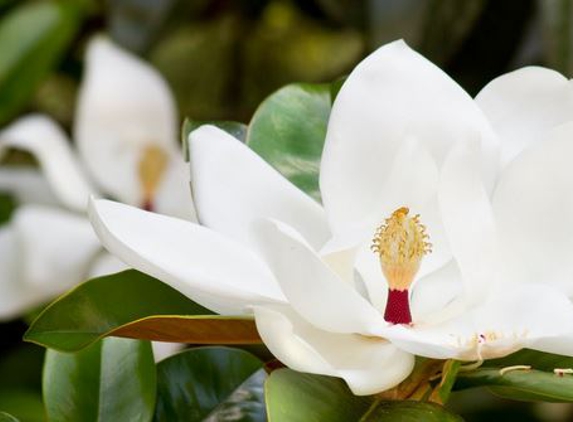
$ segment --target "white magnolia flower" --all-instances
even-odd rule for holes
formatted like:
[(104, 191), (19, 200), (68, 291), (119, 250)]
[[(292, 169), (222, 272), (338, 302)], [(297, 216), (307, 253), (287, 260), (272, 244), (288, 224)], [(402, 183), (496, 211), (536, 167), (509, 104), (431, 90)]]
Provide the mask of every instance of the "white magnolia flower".
[(11, 147), (32, 153), (40, 165), (40, 171), (24, 167), (0, 166), (0, 191), (10, 191), (22, 205), (16, 210), (10, 223), (0, 228), (0, 319), (9, 319), (32, 307), (48, 300), (87, 278), (115, 272), (126, 267), (121, 262), (104, 252), (87, 219), (86, 210), (90, 194), (109, 195), (125, 203), (184, 218), (194, 219), (194, 210), (189, 193), (188, 170), (178, 145), (178, 118), (172, 95), (162, 77), (147, 64), (120, 49), (104, 38), (96, 37), (87, 48), (86, 69), (79, 96), (77, 113), (74, 123), (74, 136), (78, 151), (74, 150), (62, 129), (48, 117), (37, 115), (25, 116), (0, 133), (0, 154)]
[(90, 212), (92, 223), (107, 249), (136, 268), (158, 278), (207, 307), (223, 314), (254, 313), (259, 333), (270, 350), (287, 365), (296, 370), (342, 377), (356, 394), (371, 394), (397, 385), (412, 371), (414, 354), (441, 359), (477, 360), (502, 356), (524, 347), (573, 354), (567, 335), (572, 331), (573, 306), (566, 295), (573, 292), (571, 251), (573, 246), (573, 182), (567, 162), (571, 148), (564, 137), (573, 133), (571, 124), (552, 132), (553, 126), (571, 119), (572, 85), (554, 72), (539, 68), (524, 69), (491, 82), (474, 102), (450, 77), (400, 41), (382, 47), (359, 64), (346, 81), (333, 104), (320, 171), (323, 207), (298, 190), (246, 146), (212, 126), (203, 126), (189, 135), (194, 199), (202, 226), (102, 200), (92, 202)]

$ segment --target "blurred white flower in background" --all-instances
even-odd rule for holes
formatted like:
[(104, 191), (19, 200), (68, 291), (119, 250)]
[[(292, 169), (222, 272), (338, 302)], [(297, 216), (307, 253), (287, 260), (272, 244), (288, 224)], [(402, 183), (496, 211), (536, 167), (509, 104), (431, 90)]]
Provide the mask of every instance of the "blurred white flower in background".
[(80, 90), (73, 130), (74, 148), (63, 130), (46, 115), (30, 115), (22, 118), (0, 132), (0, 154), (11, 148), (27, 151), (36, 158), (40, 168), (0, 165), (0, 191), (10, 192), (21, 205), (15, 211), (10, 222), (0, 228), (0, 319), (6, 320), (20, 315), (31, 308), (49, 300), (78, 283), (94, 276), (115, 272), (127, 266), (103, 250), (87, 219), (86, 208), (90, 194), (108, 196), (128, 204), (186, 219), (195, 220), (194, 208), (189, 193), (188, 170), (178, 143), (178, 116), (171, 92), (159, 73), (146, 63), (116, 46), (103, 36), (97, 36), (89, 42), (86, 53), (85, 70)]
[(213, 126), (200, 127), (189, 136), (194, 200), (202, 226), (105, 200), (92, 201), (90, 213), (93, 225), (107, 249), (137, 269), (155, 276), (207, 307), (222, 314), (254, 314), (260, 336), (281, 362), (296, 370), (342, 377), (356, 394), (372, 394), (395, 386), (411, 373), (416, 355), (439, 359), (479, 360), (503, 356), (524, 347), (573, 356), (573, 305), (569, 298), (573, 292), (573, 178), (569, 161), (573, 151), (572, 83), (554, 72), (540, 68), (526, 68), (495, 80), (474, 100), (437, 67), (399, 41), (380, 48), (358, 65), (345, 82), (333, 106), (321, 164), (320, 181), (323, 207), (288, 182), (245, 145)]

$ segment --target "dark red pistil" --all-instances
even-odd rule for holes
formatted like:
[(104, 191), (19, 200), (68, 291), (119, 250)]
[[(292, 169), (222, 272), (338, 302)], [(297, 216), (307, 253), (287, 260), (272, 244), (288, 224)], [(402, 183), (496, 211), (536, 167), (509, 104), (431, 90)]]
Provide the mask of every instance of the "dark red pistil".
[(143, 203), (141, 207), (143, 210), (148, 211), (153, 211), (154, 208), (153, 203), (151, 200), (146, 199)]
[(402, 290), (388, 289), (388, 297), (384, 317), (387, 322), (394, 324), (411, 324), (412, 320), (410, 311), (409, 298), (409, 294), (408, 290)]

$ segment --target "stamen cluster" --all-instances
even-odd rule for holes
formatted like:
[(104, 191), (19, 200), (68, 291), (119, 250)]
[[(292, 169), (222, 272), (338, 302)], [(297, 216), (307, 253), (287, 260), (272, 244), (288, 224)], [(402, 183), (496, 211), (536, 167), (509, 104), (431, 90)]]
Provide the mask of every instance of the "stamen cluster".
[(423, 256), (431, 252), (432, 245), (428, 242), (429, 238), (424, 225), (420, 223), (420, 218), (418, 214), (412, 217), (408, 215), (410, 210), (406, 207), (401, 207), (392, 213), (376, 231), (371, 248), (379, 257), (382, 269), (390, 288), (400, 290), (407, 290), (420, 266)]

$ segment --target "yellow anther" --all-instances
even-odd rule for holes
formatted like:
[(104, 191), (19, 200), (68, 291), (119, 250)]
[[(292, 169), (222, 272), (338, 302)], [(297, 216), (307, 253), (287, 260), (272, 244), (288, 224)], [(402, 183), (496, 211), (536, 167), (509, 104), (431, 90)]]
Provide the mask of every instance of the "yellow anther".
[(425, 226), (421, 224), (419, 215), (409, 216), (409, 208), (401, 207), (392, 213), (377, 230), (371, 248), (379, 257), (382, 271), (391, 289), (404, 291), (408, 289), (420, 267), (423, 256), (431, 252), (431, 247)]
[(138, 169), (140, 182), (142, 187), (143, 195), (143, 202), (148, 203), (152, 202), (154, 196), (164, 174), (168, 164), (168, 155), (163, 149), (155, 145), (148, 145), (144, 149), (140, 159)]

